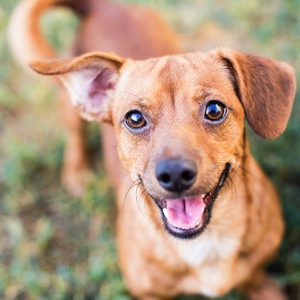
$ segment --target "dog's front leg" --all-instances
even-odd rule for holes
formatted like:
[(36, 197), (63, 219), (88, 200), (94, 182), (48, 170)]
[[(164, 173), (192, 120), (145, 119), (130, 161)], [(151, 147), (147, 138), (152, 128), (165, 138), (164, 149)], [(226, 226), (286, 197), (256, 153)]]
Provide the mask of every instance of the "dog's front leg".
[(85, 187), (85, 183), (88, 171), (88, 165), (86, 151), (85, 147), (84, 132), (84, 122), (75, 110), (70, 104), (69, 97), (65, 91), (61, 90), (60, 93), (62, 110), (61, 108), (61, 117), (65, 125), (67, 137), (64, 155), (64, 163), (62, 173), (62, 181), (64, 186), (71, 195), (78, 197), (83, 194)]
[(289, 299), (287, 297), (275, 281), (269, 277), (268, 276), (268, 275), (261, 271), (262, 272), (257, 272), (253, 277), (252, 275), (253, 281), (247, 283), (247, 286), (246, 286), (244, 291), (247, 297), (247, 299), (252, 300), (285, 300)]

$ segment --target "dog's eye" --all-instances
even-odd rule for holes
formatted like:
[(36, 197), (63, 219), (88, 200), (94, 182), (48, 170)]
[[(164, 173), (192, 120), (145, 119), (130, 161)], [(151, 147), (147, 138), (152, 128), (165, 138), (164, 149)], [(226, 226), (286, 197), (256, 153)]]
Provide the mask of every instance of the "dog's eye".
[(208, 103), (205, 110), (205, 118), (211, 121), (218, 121), (222, 119), (225, 115), (227, 110), (225, 105), (221, 102), (216, 100), (213, 100)]
[(136, 110), (132, 110), (134, 111), (129, 111), (125, 116), (125, 122), (126, 124), (129, 128), (134, 130), (143, 128), (144, 127), (148, 124), (147, 123), (141, 112), (140, 112)]

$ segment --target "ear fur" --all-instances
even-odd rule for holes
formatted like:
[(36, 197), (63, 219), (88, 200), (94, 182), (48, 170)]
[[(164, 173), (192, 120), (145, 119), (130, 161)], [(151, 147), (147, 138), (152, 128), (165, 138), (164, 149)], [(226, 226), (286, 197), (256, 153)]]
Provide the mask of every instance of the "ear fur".
[(282, 134), (286, 127), (291, 112), (296, 90), (296, 80), (293, 68), (287, 64), (282, 62), (278, 62), (271, 59), (227, 50), (222, 50), (217, 53), (229, 71), (231, 79), (237, 95), (243, 105), (248, 123), (255, 132), (262, 137), (272, 139), (276, 138)]
[(73, 106), (79, 110), (82, 117), (89, 121), (94, 121), (111, 122), (111, 115), (109, 107), (111, 94), (118, 79), (120, 70), (126, 60), (114, 54), (96, 52), (83, 55), (72, 60), (53, 60), (41, 62), (35, 62), (30, 64), (31, 68), (38, 73), (45, 75), (58, 75), (69, 92)]

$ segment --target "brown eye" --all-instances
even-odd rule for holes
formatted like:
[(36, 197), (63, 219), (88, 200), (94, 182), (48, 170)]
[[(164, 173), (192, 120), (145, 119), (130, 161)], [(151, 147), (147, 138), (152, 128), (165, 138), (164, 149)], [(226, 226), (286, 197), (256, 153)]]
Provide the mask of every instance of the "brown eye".
[(205, 110), (205, 118), (211, 121), (218, 121), (222, 119), (225, 115), (227, 110), (226, 106), (221, 102), (216, 100), (213, 100), (208, 103)]
[(147, 123), (141, 112), (140, 112), (136, 110), (132, 110), (134, 111), (129, 111), (125, 116), (125, 122), (127, 126), (131, 129), (135, 130), (140, 129), (146, 126), (147, 124)]

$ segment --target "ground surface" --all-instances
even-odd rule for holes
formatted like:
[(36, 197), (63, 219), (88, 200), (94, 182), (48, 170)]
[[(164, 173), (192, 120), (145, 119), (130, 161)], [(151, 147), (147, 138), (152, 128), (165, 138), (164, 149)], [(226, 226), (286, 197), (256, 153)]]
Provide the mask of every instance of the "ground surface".
[[(112, 195), (102, 167), (97, 127), (92, 125), (88, 135), (90, 153), (96, 154), (97, 172), (91, 176), (88, 191), (81, 200), (70, 197), (60, 186), (60, 171), (65, 135), (58, 116), (56, 94), (51, 84), (25, 74), (13, 62), (6, 43), (6, 28), (10, 13), (18, 0), (0, 0), (0, 208), (0, 299), (130, 299), (117, 268), (113, 230), (114, 208)], [(181, 34), (185, 49), (190, 50), (209, 49), (216, 46), (229, 47), (256, 53), (288, 61), (300, 72), (300, 0), (240, 1), (195, 0), (187, 1), (157, 1), (134, 1), (151, 4), (159, 9)], [(264, 141), (251, 135), (253, 151), (267, 173), (277, 186), (282, 199), (286, 222), (286, 234), (279, 254), (269, 268), (277, 280), (288, 292), (292, 300), (300, 300), (300, 99), (299, 93), (288, 129), (278, 141)], [(46, 32), (55, 45), (63, 52), (70, 44), (77, 21), (68, 11), (60, 11), (46, 15), (42, 22)], [(233, 294), (223, 299), (241, 299), (239, 295)]]

